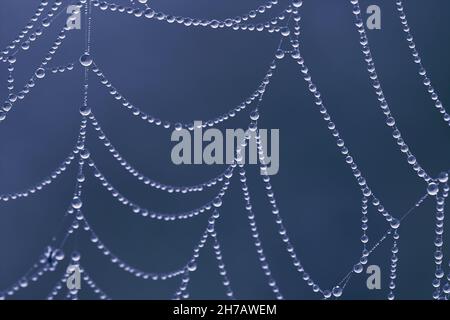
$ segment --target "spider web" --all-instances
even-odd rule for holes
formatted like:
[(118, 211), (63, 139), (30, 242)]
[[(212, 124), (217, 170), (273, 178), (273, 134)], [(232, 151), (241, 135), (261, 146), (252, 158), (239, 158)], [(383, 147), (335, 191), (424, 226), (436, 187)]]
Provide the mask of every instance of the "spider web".
[[(279, 5), (278, 0), (270, 0), (257, 8), (241, 15), (220, 20), (182, 17), (155, 10), (145, 1), (130, 0), (130, 7), (104, 1), (86, 0), (69, 3), (80, 6), (85, 22), (85, 47), (79, 61), (56, 67), (49, 67), (50, 62), (67, 37), (68, 27), (62, 29), (49, 51), (21, 91), (14, 92), (14, 68), (18, 52), (29, 49), (36, 41), (66, 9), (62, 1), (43, 0), (29, 22), (15, 39), (1, 53), (0, 60), (8, 66), (8, 96), (0, 112), (0, 123), (6, 119), (9, 112), (13, 112), (15, 103), (23, 99), (46, 75), (69, 72), (77, 68), (84, 68), (84, 80), (79, 133), (74, 148), (61, 164), (43, 180), (24, 190), (0, 195), (0, 200), (7, 202), (35, 195), (59, 178), (72, 165), (77, 165), (78, 170), (73, 195), (63, 219), (70, 222), (60, 237), (56, 235), (27, 273), (10, 286), (0, 291), (0, 299), (9, 298), (46, 274), (61, 267), (61, 262), (68, 253), (71, 266), (78, 266), (83, 280), (100, 299), (111, 299), (95, 282), (81, 263), (81, 256), (78, 251), (68, 252), (65, 248), (66, 241), (75, 234), (83, 232), (88, 234), (94, 247), (120, 269), (142, 280), (158, 281), (179, 277), (179, 285), (173, 295), (174, 299), (189, 299), (189, 285), (191, 276), (197, 269), (197, 262), (205, 245), (211, 243), (226, 295), (231, 299), (235, 298), (216, 229), (224, 196), (229, 192), (231, 179), (238, 179), (247, 214), (251, 234), (262, 271), (275, 298), (283, 300), (283, 295), (271, 270), (258, 229), (247, 179), (246, 167), (241, 161), (243, 148), (247, 143), (246, 138), (237, 149), (235, 162), (217, 176), (194, 185), (171, 185), (146, 176), (120, 153), (108, 137), (89, 105), (89, 83), (96, 80), (114, 97), (123, 109), (147, 124), (169, 130), (194, 129), (194, 123), (172, 122), (147, 113), (134, 104), (115, 87), (91, 55), (92, 10), (105, 10), (139, 19), (146, 19), (195, 27), (217, 29), (229, 28), (237, 31), (274, 33), (279, 35), (280, 42), (262, 80), (246, 99), (225, 113), (203, 121), (203, 128), (211, 127), (241, 115), (241, 111), (250, 109), (249, 130), (255, 132), (264, 188), (278, 232), (294, 268), (313, 292), (323, 299), (340, 298), (351, 278), (362, 271), (372, 253), (387, 239), (392, 239), (390, 262), (389, 300), (395, 299), (399, 244), (399, 231), (404, 220), (428, 198), (434, 199), (436, 205), (434, 253), (435, 272), (432, 284), (434, 288), (433, 299), (448, 299), (450, 292), (450, 273), (446, 276), (443, 251), (444, 209), (449, 190), (447, 171), (436, 177), (430, 176), (416, 158), (396, 124), (396, 120), (391, 110), (376, 69), (358, 0), (350, 0), (362, 53), (367, 66), (368, 79), (379, 102), (380, 111), (384, 114), (386, 126), (411, 169), (425, 184), (423, 196), (404, 214), (391, 214), (375, 194), (354, 159), (326, 108), (320, 92), (302, 55), (300, 36), (300, 22), (301, 0), (293, 0), (275, 17), (264, 23), (253, 23), (252, 20)], [(294, 60), (327, 127), (361, 191), (361, 254), (351, 270), (330, 288), (322, 287), (303, 266), (283, 219), (265, 162), (265, 151), (259, 135), (258, 121), (261, 114), (261, 104), (280, 60), (289, 58)], [(164, 221), (187, 220), (203, 214), (209, 217), (205, 228), (192, 252), (192, 256), (177, 269), (161, 273), (140, 270), (121, 258), (101, 240), (83, 212), (83, 191), (86, 175), (92, 175), (127, 210), (144, 218)], [(102, 172), (86, 146), (88, 127), (94, 128), (97, 138), (125, 171), (147, 187), (172, 194), (200, 192), (216, 186), (221, 187), (214, 197), (199, 207), (179, 212), (157, 212), (132, 201), (114, 186)], [(450, 117), (433, 85), (415, 45), (413, 36), (401, 1), (395, 1), (404, 34), (419, 76), (443, 120), (450, 125)], [(368, 226), (368, 211), (372, 206), (385, 221), (387, 226), (381, 238), (370, 240), (366, 232)], [(78, 289), (62, 291), (70, 274), (68, 269), (48, 295), (47, 299), (64, 298), (78, 300)]]

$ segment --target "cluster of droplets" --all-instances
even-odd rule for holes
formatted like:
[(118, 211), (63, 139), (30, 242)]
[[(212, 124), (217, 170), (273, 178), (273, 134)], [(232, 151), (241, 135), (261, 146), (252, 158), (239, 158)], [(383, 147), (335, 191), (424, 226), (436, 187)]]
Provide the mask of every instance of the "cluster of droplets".
[[(109, 90), (109, 92), (116, 100), (120, 101), (121, 105), (131, 112), (135, 116), (150, 124), (157, 126), (162, 126), (162, 128), (180, 130), (184, 128), (188, 129), (192, 131), (195, 127), (193, 122), (183, 124), (179, 122), (175, 123), (169, 122), (171, 121), (162, 120), (147, 113), (134, 105), (119, 92), (105, 76), (95, 63), (92, 71), (100, 78), (100, 82)], [(225, 113), (211, 120), (202, 121), (202, 128), (210, 127), (223, 122), (231, 118), (235, 117), (237, 113), (244, 110), (253, 102), (265, 92), (266, 88), (270, 82), (270, 80), (276, 67), (274, 61), (270, 66), (262, 81), (258, 87), (247, 99)]]
[(207, 27), (214, 29), (221, 29), (226, 28), (237, 31), (266, 31), (270, 33), (279, 32), (283, 32), (284, 28), (280, 25), (292, 11), (295, 8), (299, 8), (302, 4), (302, 0), (295, 0), (284, 9), (280, 14), (266, 22), (258, 23), (248, 23), (247, 21), (255, 18), (259, 15), (264, 13), (278, 3), (278, 0), (268, 0), (266, 4), (259, 6), (257, 10), (252, 10), (248, 13), (234, 18), (227, 18), (222, 20), (212, 19), (200, 19), (178, 16), (171, 15), (161, 12), (156, 11), (145, 4), (146, 9), (128, 7), (104, 1), (99, 1), (95, 0), (91, 3), (102, 10), (109, 10), (113, 12), (125, 13), (138, 18), (144, 17), (149, 19), (163, 21), (169, 23), (176, 23), (188, 27), (194, 26)]
[(445, 108), (439, 98), (439, 96), (432, 84), (429, 75), (427, 75), (427, 72), (422, 63), (422, 60), (414, 42), (414, 38), (410, 29), (404, 9), (403, 4), (401, 0), (397, 0), (396, 4), (399, 17), (403, 26), (403, 30), (410, 50), (413, 58), (414, 63), (416, 63), (418, 67), (418, 73), (421, 77), (422, 81), (428, 92), (437, 110), (441, 113), (444, 120), (450, 126), (450, 116), (445, 109)]
[(127, 172), (146, 185), (152, 188), (168, 192), (169, 193), (187, 193), (204, 191), (204, 189), (212, 187), (223, 181), (225, 177), (230, 176), (232, 170), (231, 166), (227, 167), (225, 171), (209, 181), (192, 186), (177, 186), (164, 184), (148, 177), (141, 173), (135, 168), (120, 154), (107, 137), (90, 109), (88, 114), (85, 108), (80, 111), (84, 115), (89, 115), (89, 120), (97, 134), (97, 136), (101, 143), (106, 147), (109, 152)]
[(353, 13), (355, 17), (355, 24), (360, 37), (360, 43), (365, 60), (367, 65), (367, 69), (372, 86), (379, 102), (381, 110), (385, 116), (386, 124), (392, 131), (392, 136), (401, 150), (401, 152), (405, 154), (407, 161), (416, 173), (416, 174), (427, 182), (431, 179), (424, 169), (423, 169), (405, 141), (399, 129), (396, 124), (396, 121), (390, 109), (382, 88), (382, 86), (377, 73), (375, 63), (370, 49), (369, 42), (365, 29), (364, 21), (361, 15), (361, 11), (358, 0), (349, 0), (353, 6)]
[(213, 208), (219, 208), (222, 204), (222, 199), (226, 192), (230, 183), (230, 179), (234, 171), (230, 170), (229, 173), (224, 178), (223, 185), (218, 193), (214, 198), (198, 208), (189, 211), (176, 213), (167, 213), (153, 212), (134, 203), (125, 197), (118, 191), (114, 187), (99, 170), (91, 158), (90, 159), (88, 153), (85, 158), (88, 159), (88, 165), (93, 168), (95, 177), (99, 180), (102, 186), (109, 191), (116, 200), (123, 205), (128, 207), (136, 214), (153, 219), (168, 221), (182, 220), (192, 218)]

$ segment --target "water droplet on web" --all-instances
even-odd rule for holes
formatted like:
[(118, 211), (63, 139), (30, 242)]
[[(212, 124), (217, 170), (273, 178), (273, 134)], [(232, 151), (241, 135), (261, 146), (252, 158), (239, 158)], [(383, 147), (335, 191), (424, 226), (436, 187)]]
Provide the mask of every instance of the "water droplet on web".
[(93, 60), (90, 54), (88, 53), (84, 53), (80, 58), (79, 60), (82, 66), (87, 67), (91, 65), (93, 61)]

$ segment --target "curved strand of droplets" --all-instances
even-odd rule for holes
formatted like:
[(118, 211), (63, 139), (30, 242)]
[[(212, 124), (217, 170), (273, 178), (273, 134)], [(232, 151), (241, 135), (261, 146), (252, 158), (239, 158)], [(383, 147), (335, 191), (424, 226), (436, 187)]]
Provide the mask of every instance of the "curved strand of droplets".
[[(261, 173), (268, 200), (272, 207), (271, 211), (274, 216), (278, 229), (278, 233), (286, 247), (286, 250), (289, 255), (296, 270), (301, 274), (302, 278), (308, 285), (312, 287), (313, 292), (317, 293), (318, 292), (322, 294), (326, 298), (331, 297), (331, 291), (327, 290), (323, 291), (320, 287), (311, 277), (306, 271), (303, 266), (290, 239), (279, 210), (274, 192), (271, 183), (270, 177), (267, 173), (267, 167), (265, 163), (264, 150), (257, 130), (256, 138), (258, 153), (261, 166)], [(255, 126), (257, 125), (256, 122), (259, 117), (254, 115)], [(336, 292), (338, 295), (338, 288), (336, 288)]]
[(426, 88), (436, 108), (442, 115), (444, 121), (450, 126), (450, 116), (443, 105), (436, 90), (435, 89), (432, 84), (431, 79), (427, 73), (426, 69), (422, 63), (422, 59), (416, 47), (410, 26), (409, 26), (406, 15), (403, 5), (403, 1), (397, 0), (396, 3), (397, 9), (401, 23), (403, 26), (403, 30), (414, 62), (418, 67), (418, 75), (422, 77), (422, 82)]
[[(336, 127), (322, 101), (321, 95), (316, 86), (312, 81), (309, 71), (301, 54), (299, 48), (299, 40), (294, 40), (291, 36), (291, 43), (294, 50), (292, 57), (300, 66), (305, 80), (308, 84), (309, 91), (314, 95), (315, 103), (319, 107), (324, 119), (327, 123), (328, 128), (332, 133), (342, 154), (345, 156), (346, 163), (349, 164), (356, 179), (360, 187), (364, 197), (372, 197), (372, 203), (385, 218), (389, 222), (396, 224), (398, 220), (391, 216), (381, 204), (379, 200), (373, 195), (372, 191), (367, 184), (366, 180), (362, 175), (339, 134)], [(342, 296), (342, 287), (336, 286), (331, 290), (322, 291), (319, 286), (315, 283), (305, 271), (297, 257), (295, 250), (289, 240), (286, 229), (281, 223), (280, 233), (284, 237), (283, 241), (288, 245), (287, 248), (298, 271), (302, 274), (302, 278), (311, 286), (315, 292), (321, 292), (325, 298), (330, 298), (331, 296), (338, 297)], [(262, 146), (257, 136), (258, 147), (260, 158), (262, 164), (261, 171), (263, 173), (270, 202), (274, 206), (272, 211), (277, 217), (277, 222), (282, 222), (270, 183), (270, 177), (266, 173), (267, 168), (264, 164), (265, 160), (263, 154)], [(296, 27), (293, 33), (297, 38), (300, 32), (298, 23), (300, 19), (296, 16), (294, 16)], [(256, 109), (253, 113), (254, 126), (257, 128), (257, 119), (260, 118)], [(361, 262), (367, 262), (366, 257), (362, 257)], [(367, 243), (364, 236), (361, 239), (363, 243)], [(366, 249), (363, 253), (367, 254)]]
[(107, 189), (116, 200), (123, 205), (128, 207), (136, 214), (138, 214), (143, 217), (165, 221), (185, 220), (186, 219), (192, 218), (213, 208), (219, 208), (222, 204), (222, 199), (228, 188), (233, 173), (233, 169), (225, 176), (222, 188), (214, 198), (198, 208), (189, 211), (176, 213), (168, 213), (154, 212), (144, 208), (134, 203), (125, 197), (119, 192), (113, 186), (98, 169), (91, 158), (86, 158), (89, 166), (93, 168), (95, 177), (99, 180), (102, 186)]
[(377, 73), (373, 56), (370, 47), (368, 38), (365, 29), (365, 25), (361, 15), (361, 11), (358, 0), (349, 0), (353, 6), (352, 11), (355, 17), (355, 25), (360, 36), (360, 43), (365, 60), (367, 65), (367, 69), (371, 83), (380, 104), (380, 107), (386, 119), (385, 123), (387, 127), (391, 128), (393, 138), (399, 146), (401, 152), (405, 154), (408, 163), (420, 178), (422, 178), (425, 182), (429, 183), (432, 179), (421, 166), (405, 141), (399, 129), (396, 124), (396, 121), (390, 109)]
[(99, 140), (106, 148), (109, 152), (119, 163), (126, 171), (144, 184), (152, 188), (168, 192), (169, 193), (182, 193), (199, 192), (216, 185), (224, 180), (224, 178), (232, 169), (231, 165), (227, 167), (227, 169), (216, 177), (206, 182), (191, 186), (177, 186), (164, 184), (148, 177), (143, 174), (130, 164), (118, 151), (105, 134), (91, 110), (88, 117), (94, 129), (97, 133), (97, 136)]
[[(223, 20), (212, 20), (210, 24), (208, 24), (208, 20), (193, 19), (180, 16), (176, 17), (172, 16), (164, 19), (165, 15), (161, 13), (158, 14), (147, 4), (147, 0), (139, 0), (146, 8), (144, 16), (148, 18), (151, 18), (153, 11), (158, 20), (165, 20), (169, 23), (176, 23), (183, 24), (187, 27), (192, 26), (202, 26), (207, 27), (207, 25), (214, 29), (227, 27), (237, 31), (237, 30), (262, 31), (266, 28), (269, 29), (269, 32), (274, 32), (276, 28), (270, 28), (270, 24), (276, 26), (280, 20), (284, 20), (284, 16), (283, 13), (287, 13), (291, 8), (291, 4), (280, 14), (276, 17), (270, 20), (270, 23), (266, 22), (267, 23), (250, 24), (242, 22), (254, 19), (260, 14), (266, 12), (266, 9), (270, 9), (274, 6), (278, 4), (278, 0), (272, 1), (267, 1), (265, 5), (260, 6), (257, 10), (253, 10), (246, 14), (234, 18), (230, 18)], [(131, 11), (127, 11), (127, 13), (135, 13)], [(131, 0), (133, 6), (135, 1)]]
[(23, 191), (13, 193), (5, 194), (0, 194), (0, 200), (7, 202), (8, 201), (15, 200), (20, 198), (24, 198), (43, 190), (52, 183), (65, 172), (75, 158), (75, 155), (80, 152), (79, 145), (85, 135), (85, 131), (86, 121), (82, 121), (80, 127), (80, 131), (78, 136), (76, 145), (65, 159), (59, 166), (58, 168), (52, 171), (48, 177), (44, 179), (40, 182), (31, 187), (30, 187)]

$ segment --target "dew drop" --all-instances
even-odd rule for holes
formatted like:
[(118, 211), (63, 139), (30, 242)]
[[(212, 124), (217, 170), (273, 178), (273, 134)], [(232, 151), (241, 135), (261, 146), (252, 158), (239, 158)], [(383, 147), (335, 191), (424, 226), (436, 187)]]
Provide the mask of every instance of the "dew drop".
[(78, 197), (74, 197), (72, 201), (72, 207), (75, 209), (79, 209), (81, 208), (83, 204), (81, 199)]
[(80, 58), (79, 60), (82, 66), (87, 67), (91, 65), (93, 61), (93, 60), (90, 54), (88, 53), (84, 53)]
[(433, 182), (432, 182), (428, 184), (427, 190), (428, 194), (432, 196), (436, 195), (439, 191), (439, 188), (437, 184)]
[(215, 207), (220, 207), (222, 204), (222, 199), (220, 197), (216, 197), (213, 201), (214, 208)]
[(36, 77), (39, 79), (41, 79), (45, 77), (45, 69), (41, 68), (38, 68), (35, 73)]
[(363, 265), (360, 263), (359, 263), (355, 265), (354, 264), (353, 271), (358, 274), (362, 272), (363, 270)]
[(336, 297), (340, 297), (342, 295), (343, 291), (343, 289), (339, 286), (335, 286), (332, 291), (333, 296)]
[(188, 271), (192, 272), (196, 271), (197, 267), (196, 263), (194, 262), (190, 262), (187, 267)]
[(91, 108), (88, 106), (83, 105), (83, 106), (80, 107), (80, 114), (83, 116), (87, 116), (91, 114)]

